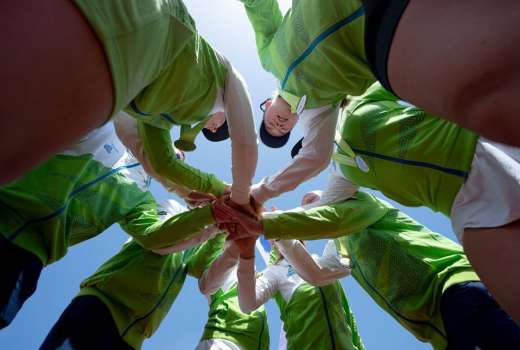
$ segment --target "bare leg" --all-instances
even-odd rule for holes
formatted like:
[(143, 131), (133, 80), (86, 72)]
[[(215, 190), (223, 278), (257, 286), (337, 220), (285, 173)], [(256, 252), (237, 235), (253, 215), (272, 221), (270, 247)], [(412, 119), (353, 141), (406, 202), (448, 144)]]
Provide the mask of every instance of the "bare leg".
[(482, 0), (440, 0), (436, 1), (424, 0), (411, 0), (401, 19), (395, 34), (388, 61), (388, 74), (392, 87), (398, 95), (432, 113), (458, 123), (482, 135), (500, 142), (520, 146), (520, 117), (517, 104), (520, 100), (520, 2), (516, 0), (500, 0), (493, 2)]
[(102, 46), (81, 13), (70, 0), (41, 1), (37, 0), (14, 0), (0, 2), (0, 38), (3, 53), (0, 57), (0, 144), (0, 186), (26, 172), (58, 151), (72, 144), (79, 138), (100, 125), (110, 116), (113, 104), (113, 94), (111, 76)]
[(503, 227), (484, 229), (466, 229), (464, 233), (464, 249), (471, 263), (496, 300), (515, 321), (520, 325), (520, 219)]

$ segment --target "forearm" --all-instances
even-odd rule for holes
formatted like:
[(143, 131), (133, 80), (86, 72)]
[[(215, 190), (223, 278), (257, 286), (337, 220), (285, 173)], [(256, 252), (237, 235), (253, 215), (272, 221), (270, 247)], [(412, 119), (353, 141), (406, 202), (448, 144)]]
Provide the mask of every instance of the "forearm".
[(214, 175), (205, 173), (188, 165), (177, 158), (175, 152), (172, 147), (169, 131), (160, 129), (140, 122), (138, 126), (140, 136), (143, 141), (146, 156), (152, 168), (158, 176), (188, 189), (204, 193), (210, 193), (219, 196), (224, 193), (226, 186), (221, 180), (217, 179)]
[(333, 238), (359, 232), (377, 221), (386, 213), (387, 209), (384, 205), (374, 199), (370, 195), (364, 194), (358, 194), (350, 200), (294, 212), (281, 212), (273, 214), (266, 213), (262, 220), (264, 236), (268, 239), (314, 239)]
[(294, 189), (302, 183), (318, 174), (329, 165), (333, 150), (335, 129), (337, 120), (337, 109), (325, 106), (314, 110), (305, 111), (301, 119), (303, 123), (304, 136), (302, 148), (298, 154), (283, 170), (272, 176), (264, 178), (259, 185), (255, 185), (252, 191), (252, 195), (258, 202), (263, 203), (267, 200)]
[(125, 230), (146, 249), (153, 250), (165, 248), (187, 241), (207, 227), (215, 223), (210, 206), (200, 208), (196, 208), (176, 215), (171, 217), (165, 221), (161, 222), (157, 216), (152, 213), (146, 215), (138, 213), (135, 218), (130, 218), (126, 224), (122, 225)]
[(340, 260), (328, 256), (328, 264), (323, 264), (323, 267), (318, 261), (314, 260), (305, 247), (300, 241), (294, 240), (279, 240), (274, 242), (280, 252), (302, 279), (313, 285), (321, 286), (329, 284), (340, 278), (347, 276), (350, 272), (349, 268), (341, 264)]
[(238, 293), (240, 310), (245, 313), (249, 313), (255, 310), (259, 307), (264, 304), (267, 299), (265, 293), (257, 294), (256, 285), (256, 280), (254, 262), (254, 258), (248, 259), (239, 258), (237, 274), (238, 280)]
[(153, 250), (156, 254), (165, 255), (173, 253), (182, 251), (193, 247), (206, 241), (210, 239), (222, 231), (214, 225), (212, 225), (202, 230), (190, 238), (184, 240), (173, 246)]
[(234, 202), (238, 204), (248, 204), (252, 179), (255, 173), (258, 157), (257, 136), (255, 130), (253, 114), (249, 96), (246, 85), (239, 73), (227, 62), (226, 63), (228, 72), (226, 82), (224, 98), (232, 149), (232, 170), (233, 182), (231, 188), (231, 197)]
[(236, 246), (232, 243), (227, 247), (226, 247), (222, 253), (203, 274), (199, 281), (199, 289), (202, 294), (209, 296), (214, 294), (219, 289), (234, 270), (236, 265), (237, 265), (239, 252)]

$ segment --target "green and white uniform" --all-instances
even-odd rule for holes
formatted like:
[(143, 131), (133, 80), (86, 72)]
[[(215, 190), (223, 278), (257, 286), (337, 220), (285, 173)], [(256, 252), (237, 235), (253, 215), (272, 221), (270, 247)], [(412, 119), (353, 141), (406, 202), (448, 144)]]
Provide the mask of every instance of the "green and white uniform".
[(204, 173), (177, 160), (172, 148), (169, 131), (173, 125), (181, 125), (181, 141), (178, 148), (194, 149), (194, 139), (208, 119), (215, 103), (224, 97), (230, 135), (232, 142), (234, 171), (232, 193), (234, 201), (241, 204), (247, 203), (249, 196), (249, 186), (256, 167), (256, 137), (251, 107), (245, 85), (231, 65), (202, 38), (198, 34), (194, 23), (181, 0), (167, 0), (160, 3), (150, 0), (133, 0), (122, 2), (114, 0), (99, 0), (89, 1), (77, 0), (76, 3), (90, 23), (104, 47), (111, 68), (116, 94), (116, 104), (114, 113), (124, 110), (140, 121), (139, 134), (143, 140), (149, 162), (158, 175), (188, 189), (219, 196), (225, 191), (225, 184), (212, 175)]
[[(351, 313), (342, 288), (338, 280), (331, 283), (330, 276), (326, 276), (320, 287), (316, 287), (304, 281), (286, 260), (282, 260), (268, 267), (259, 277), (255, 276), (253, 259), (240, 259), (238, 271), (239, 287), (239, 298), (241, 309), (245, 311), (252, 311), (274, 297), (278, 305), (284, 325), (287, 341), (287, 349), (363, 349), (354, 319)], [(320, 266), (328, 264), (320, 258), (314, 257)]]
[(200, 342), (195, 350), (269, 350), (269, 332), (265, 308), (262, 306), (250, 314), (243, 313), (240, 309), (238, 299), (236, 267), (239, 252), (234, 244), (229, 244), (221, 255), (202, 276), (199, 280), (200, 291), (208, 297), (209, 307), (208, 318)]
[[(145, 248), (154, 249), (174, 244), (214, 223), (210, 207), (199, 208), (179, 216), (175, 216), (164, 222), (160, 218), (156, 201), (148, 190), (149, 177), (135, 160), (127, 152), (116, 136), (111, 125), (107, 125), (92, 132), (76, 146), (57, 155), (16, 181), (0, 189), (0, 207), (2, 211), (0, 222), (0, 232), (12, 242), (36, 255), (42, 262), (44, 266), (56, 261), (65, 255), (69, 246), (74, 245), (100, 234), (114, 223), (118, 223)], [(176, 232), (180, 233), (180, 238), (176, 237)]]
[(360, 95), (376, 80), (366, 62), (364, 44), (364, 12), (362, 1), (306, 0), (293, 1), (291, 8), (283, 17), (277, 0), (242, 0), (255, 33), (258, 52), (262, 66), (279, 80), (281, 96), (291, 105), (292, 112), (296, 112), (302, 97), (306, 96), (304, 103), (306, 109), (320, 107), (326, 105), (336, 105), (348, 95)]
[(181, 289), (188, 274), (198, 279), (221, 251), (226, 237), (221, 234), (196, 247), (181, 252), (164, 255), (159, 255), (144, 249), (135, 241), (127, 242), (120, 252), (102, 265), (93, 275), (82, 282), (79, 296), (90, 295), (97, 297), (108, 307), (121, 336), (130, 345), (136, 349), (140, 349), (145, 339), (151, 337), (166, 315)]
[(334, 158), (341, 166), (341, 170), (346, 177), (357, 185), (378, 190), (390, 198), (406, 206), (426, 206), (451, 218), (453, 227), (461, 240), (464, 227), (499, 227), (520, 218), (520, 209), (516, 203), (520, 193), (520, 149), (490, 142), (452, 123), (428, 114), (416, 107), (402, 101), (382, 87), (379, 83), (375, 83), (362, 96), (353, 98), (343, 113), (339, 134), (337, 138), (338, 150)]
[[(302, 239), (306, 236), (306, 232), (312, 231), (325, 237), (337, 236), (335, 241), (340, 255), (350, 259), (353, 276), (367, 293), (387, 312), (421, 341), (429, 342), (437, 349), (446, 349), (446, 336), (440, 312), (440, 302), (443, 292), (449, 287), (459, 283), (479, 280), (463, 251), (462, 247), (437, 233), (433, 232), (390, 205), (367, 194), (360, 192), (350, 198), (351, 193), (346, 192), (342, 200), (337, 193), (335, 203), (325, 204), (323, 200), (315, 208), (304, 210), (298, 216), (290, 215), (293, 231), (289, 231), (290, 226), (283, 226), (286, 235), (298, 239), (298, 230), (305, 230)], [(361, 212), (369, 213), (373, 211), (383, 215), (371, 217), (362, 223), (353, 212), (342, 212), (337, 204), (360, 201), (361, 198), (370, 196), (371, 202), (365, 201)], [(339, 261), (329, 260), (330, 267), (340, 269), (344, 267)], [(310, 209), (313, 220), (306, 219), (305, 214)], [(343, 236), (339, 237), (335, 233), (341, 230), (343, 226)], [(330, 229), (335, 221), (338, 229)], [(319, 212), (324, 213), (323, 217), (319, 220)], [(335, 212), (337, 216), (331, 216), (329, 212)], [(336, 185), (340, 187), (339, 181), (335, 181)], [(306, 275), (302, 274), (304, 278), (309, 279)], [(327, 197), (327, 192), (321, 198)]]

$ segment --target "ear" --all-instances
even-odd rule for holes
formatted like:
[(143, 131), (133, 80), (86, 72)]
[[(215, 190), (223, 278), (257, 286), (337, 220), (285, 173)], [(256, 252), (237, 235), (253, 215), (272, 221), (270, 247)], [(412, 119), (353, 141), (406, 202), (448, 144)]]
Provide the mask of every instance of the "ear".
[(267, 100), (265, 104), (265, 108), (267, 109), (271, 107), (273, 102), (271, 101), (273, 100)]

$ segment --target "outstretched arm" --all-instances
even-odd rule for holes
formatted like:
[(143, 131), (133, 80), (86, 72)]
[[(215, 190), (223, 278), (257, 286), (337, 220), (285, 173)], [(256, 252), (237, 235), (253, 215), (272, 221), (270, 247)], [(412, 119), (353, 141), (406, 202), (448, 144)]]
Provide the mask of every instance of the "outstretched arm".
[[(320, 286), (326, 285), (350, 274), (350, 269), (342, 263), (336, 255), (328, 254), (323, 256), (316, 261), (311, 256), (304, 245), (299, 240), (279, 240), (274, 243), (284, 257), (289, 263), (304, 280), (313, 285)], [(326, 245), (335, 244), (330, 240)]]
[(123, 111), (120, 111), (117, 115), (113, 122), (116, 133), (118, 137), (121, 141), (139, 162), (148, 174), (157, 180), (167, 191), (175, 193), (181, 197), (188, 200), (193, 191), (185, 187), (178, 185), (173, 182), (161, 177), (155, 172), (146, 155), (144, 143), (139, 134), (138, 127), (138, 121)]
[(349, 200), (326, 205), (322, 205), (314, 208), (296, 211), (265, 213), (262, 221), (264, 236), (268, 239), (314, 239), (333, 238), (352, 233), (356, 233), (373, 224), (385, 215), (387, 211), (387, 207), (381, 202), (371, 195), (359, 192)]
[(223, 284), (228, 278), (231, 273), (235, 272), (235, 268), (237, 264), (239, 255), (239, 251), (235, 244), (231, 241), (228, 241), (224, 250), (220, 256), (215, 260), (207, 270), (205, 270), (198, 282), (199, 288), (202, 294), (209, 296), (215, 293)]
[(167, 179), (180, 186), (202, 193), (210, 193), (216, 196), (222, 195), (225, 191), (226, 187), (225, 183), (220, 180), (213, 175), (205, 173), (183, 162), (177, 158), (171, 142), (171, 137), (169, 131), (157, 128), (142, 122), (138, 122), (139, 135), (143, 141), (145, 153), (148, 160), (155, 173), (160, 177)]
[(250, 99), (245, 82), (239, 73), (233, 67), (229, 62), (225, 61), (227, 68), (227, 75), (224, 96), (224, 101), (230, 135), (232, 151), (232, 169), (233, 183), (231, 187), (231, 199), (236, 203), (242, 205), (249, 204), (250, 189), (252, 180), (255, 173), (258, 158), (257, 135), (256, 136), (253, 114)]
[(338, 113), (337, 108), (326, 107), (320, 112), (316, 112), (312, 115), (304, 115), (300, 118), (304, 123), (304, 134), (303, 147), (295, 158), (283, 169), (274, 175), (265, 178), (258, 184), (254, 186), (251, 193), (257, 202), (262, 203), (283, 193), (293, 190), (302, 183), (318, 174), (329, 165), (334, 145), (334, 137)]
[(270, 272), (268, 267), (258, 279), (255, 275), (254, 257), (248, 259), (240, 258), (237, 272), (238, 280), (238, 290), (239, 304), (242, 312), (249, 313), (255, 310), (267, 302), (271, 298), (273, 297), (277, 290), (277, 280)]

